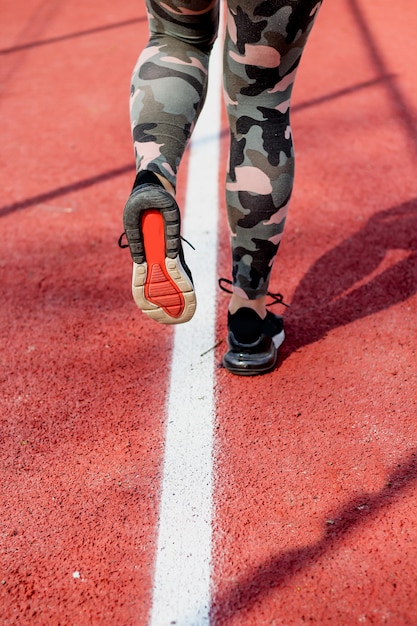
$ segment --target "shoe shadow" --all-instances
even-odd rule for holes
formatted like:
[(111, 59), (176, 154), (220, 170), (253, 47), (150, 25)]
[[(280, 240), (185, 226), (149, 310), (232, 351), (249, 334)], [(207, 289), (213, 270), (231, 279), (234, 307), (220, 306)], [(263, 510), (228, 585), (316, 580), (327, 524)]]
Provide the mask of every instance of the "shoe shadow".
[(286, 330), (287, 340), (281, 350), (281, 362), (298, 349), (319, 340), (332, 330), (383, 310), (408, 299), (417, 292), (417, 198), (395, 207), (376, 213), (362, 229), (322, 256), (310, 269), (297, 287), (289, 310), (286, 316)]

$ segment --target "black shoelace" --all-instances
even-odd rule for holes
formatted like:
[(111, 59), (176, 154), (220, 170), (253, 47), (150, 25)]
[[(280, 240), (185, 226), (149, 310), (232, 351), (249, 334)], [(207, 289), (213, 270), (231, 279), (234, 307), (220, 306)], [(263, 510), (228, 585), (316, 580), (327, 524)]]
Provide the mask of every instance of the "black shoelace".
[[(124, 231), (119, 238), (118, 241), (118, 246), (123, 249), (129, 247), (129, 244), (127, 243), (123, 243), (123, 237), (126, 237), (126, 233)], [(184, 242), (188, 244), (194, 251), (195, 249), (195, 247), (186, 239), (182, 236), (180, 234), (180, 239)]]
[(118, 240), (118, 246), (123, 249), (129, 247), (129, 244), (127, 243), (124, 244), (123, 241), (123, 237), (127, 236), (126, 235), (126, 233), (124, 231), (120, 236)]
[[(276, 293), (267, 292), (267, 296), (273, 300), (266, 303), (266, 306), (271, 306), (277, 304), (281, 304), (286, 307), (290, 309), (290, 305), (284, 302), (282, 294)], [(224, 285), (233, 285), (232, 281), (225, 278), (219, 278), (218, 283), (221, 290), (232, 295), (233, 291)]]

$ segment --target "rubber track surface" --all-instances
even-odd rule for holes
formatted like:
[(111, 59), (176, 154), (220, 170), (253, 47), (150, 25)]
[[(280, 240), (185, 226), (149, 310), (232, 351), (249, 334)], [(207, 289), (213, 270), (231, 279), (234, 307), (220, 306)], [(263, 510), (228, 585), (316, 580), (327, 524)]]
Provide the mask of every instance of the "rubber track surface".
[[(284, 313), (287, 336), (276, 371), (250, 381), (232, 376), (220, 367), (226, 332), (227, 298), (219, 294), (218, 302), (215, 389), (216, 404), (212, 616), (213, 625), (389, 624), (399, 626), (417, 624), (417, 499), (416, 341), (417, 327), (417, 85), (415, 77), (417, 7), (414, 0), (333, 0), (325, 2), (300, 70), (294, 98), (293, 130), (298, 154), (296, 188), (271, 288), (283, 292), (292, 307)], [(151, 603), (164, 444), (165, 410), (174, 330), (157, 326), (137, 310), (130, 296), (130, 259), (117, 246), (123, 208), (134, 176), (127, 107), (130, 73), (146, 37), (145, 7), (137, 3), (25, 1), (16, 12), (15, 1), (2, 0), (0, 26), (1, 90), (0, 203), (2, 302), (0, 310), (1, 496), (0, 623), (6, 625), (146, 625)], [(221, 201), (218, 276), (229, 273), (228, 231)], [(219, 177), (223, 176), (228, 148), (224, 137)], [(184, 166), (178, 200), (183, 203)]]

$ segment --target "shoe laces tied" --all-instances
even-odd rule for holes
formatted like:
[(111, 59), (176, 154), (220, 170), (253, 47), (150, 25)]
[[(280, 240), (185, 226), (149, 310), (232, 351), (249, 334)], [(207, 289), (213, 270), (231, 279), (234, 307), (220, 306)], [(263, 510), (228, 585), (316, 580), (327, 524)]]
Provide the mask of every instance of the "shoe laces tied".
[[(266, 303), (266, 306), (271, 306), (276, 304), (280, 304), (290, 309), (290, 305), (284, 302), (283, 295), (279, 293), (275, 293), (267, 292), (266, 296), (272, 299), (272, 301)], [(218, 283), (221, 290), (232, 295), (233, 291), (224, 285), (233, 285), (232, 281), (225, 278), (219, 278)]]

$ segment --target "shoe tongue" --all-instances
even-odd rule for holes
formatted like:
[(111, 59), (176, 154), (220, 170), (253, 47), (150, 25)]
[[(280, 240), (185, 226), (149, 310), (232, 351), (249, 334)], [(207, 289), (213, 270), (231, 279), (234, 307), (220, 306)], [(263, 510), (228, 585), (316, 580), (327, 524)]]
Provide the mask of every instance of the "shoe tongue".
[(237, 340), (243, 343), (251, 343), (259, 339), (261, 333), (262, 321), (261, 317), (252, 309), (248, 307), (243, 307), (233, 314), (228, 313), (228, 323), (229, 329), (233, 334)]

